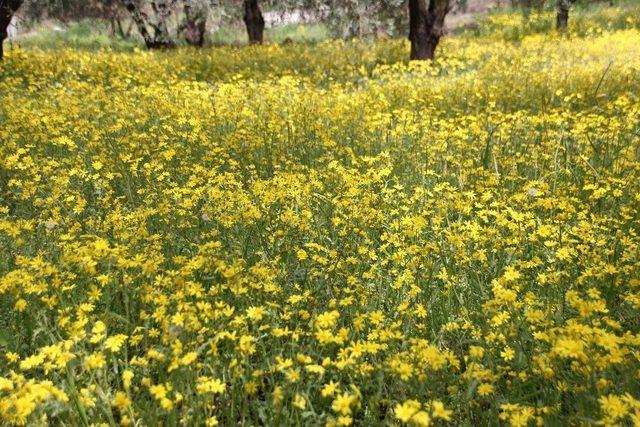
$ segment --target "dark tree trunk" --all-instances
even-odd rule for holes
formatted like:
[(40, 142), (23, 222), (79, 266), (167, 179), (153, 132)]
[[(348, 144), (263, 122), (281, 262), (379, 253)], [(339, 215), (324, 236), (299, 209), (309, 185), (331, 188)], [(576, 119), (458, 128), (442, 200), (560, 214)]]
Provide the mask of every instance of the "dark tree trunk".
[(181, 29), (185, 31), (185, 39), (187, 43), (193, 46), (202, 47), (205, 41), (206, 25), (207, 16), (206, 13), (200, 10), (194, 10), (190, 1), (185, 0), (184, 5), (185, 21)]
[(563, 31), (567, 28), (568, 24), (569, 14), (569, 10), (573, 2), (570, 0), (558, 0), (556, 5), (557, 9), (556, 24), (556, 29), (559, 31)]
[[(176, 0), (152, 1), (150, 3), (156, 18), (153, 22), (144, 11), (139, 6), (137, 0), (122, 0), (123, 4), (129, 12), (134, 22), (148, 49), (169, 48), (175, 45), (174, 41), (170, 37), (166, 21), (171, 12), (171, 9)], [(151, 27), (152, 33), (147, 27)]]
[(7, 31), (10, 24), (15, 13), (23, 3), (23, 0), (0, 0), (0, 60), (4, 59), (3, 58), (3, 41), (8, 37)]
[(252, 44), (263, 42), (263, 38), (265, 22), (257, 0), (244, 0), (244, 20), (248, 34), (249, 42)]
[(411, 43), (411, 49), (410, 60), (429, 60), (433, 59), (435, 50), (441, 37), (444, 33), (444, 20), (446, 15), (450, 9), (450, 0), (409, 0), (409, 10), (410, 26), (409, 39)]

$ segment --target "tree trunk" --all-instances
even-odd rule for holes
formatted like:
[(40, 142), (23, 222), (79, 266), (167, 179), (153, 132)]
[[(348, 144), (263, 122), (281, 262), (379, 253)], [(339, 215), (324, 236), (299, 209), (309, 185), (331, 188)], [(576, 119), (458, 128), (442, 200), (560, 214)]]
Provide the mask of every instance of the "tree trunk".
[(559, 31), (563, 31), (567, 28), (569, 16), (569, 11), (571, 3), (570, 0), (557, 0), (557, 10), (556, 29)]
[(151, 48), (154, 42), (152, 36), (149, 32), (146, 25), (146, 14), (143, 13), (136, 2), (132, 0), (122, 0), (126, 9), (131, 15), (132, 20), (136, 26), (147, 47)]
[(125, 33), (122, 24), (121, 19), (118, 17), (116, 17), (115, 20), (117, 30), (120, 38), (124, 39), (128, 37)]
[[(175, 44), (169, 34), (166, 21), (171, 12), (171, 8), (176, 0), (168, 1), (153, 1), (150, 3), (156, 17), (155, 22), (152, 22), (147, 15), (139, 6), (135, 0), (122, 0), (125, 7), (129, 12), (133, 20), (148, 49), (166, 48), (173, 47)], [(151, 27), (153, 34), (148, 30), (147, 25)]]
[(12, 20), (13, 16), (22, 4), (24, 0), (0, 0), (0, 60), (4, 59), (3, 58), (3, 43), (8, 35), (7, 30)]
[(252, 44), (263, 42), (263, 38), (265, 22), (257, 0), (244, 0), (244, 20), (248, 34), (249, 42)]
[(129, 21), (127, 29), (125, 33), (126, 38), (130, 38), (133, 29), (134, 23), (133, 21)]
[(185, 21), (182, 28), (185, 32), (185, 39), (187, 43), (193, 46), (202, 47), (205, 41), (206, 25), (207, 15), (206, 11), (200, 10), (195, 10), (189, 0), (185, 0), (184, 5)]
[(171, 38), (168, 30), (167, 21), (171, 13), (172, 7), (176, 0), (159, 0), (150, 2), (152, 8), (156, 16), (156, 23), (149, 22), (154, 30), (154, 37), (157, 47), (173, 47), (175, 44)]
[(411, 49), (410, 60), (429, 60), (433, 59), (435, 50), (444, 31), (444, 20), (446, 15), (450, 9), (450, 4), (449, 0), (409, 0), (409, 10), (410, 26), (409, 39), (411, 43)]

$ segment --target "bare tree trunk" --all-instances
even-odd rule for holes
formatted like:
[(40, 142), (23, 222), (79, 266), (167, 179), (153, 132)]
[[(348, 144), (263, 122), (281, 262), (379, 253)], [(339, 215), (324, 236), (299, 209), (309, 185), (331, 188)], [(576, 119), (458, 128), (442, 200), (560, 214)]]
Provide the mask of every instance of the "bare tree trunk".
[(569, 13), (570, 8), (573, 2), (572, 0), (558, 0), (556, 5), (557, 9), (556, 24), (556, 29), (559, 31), (565, 31), (568, 25)]
[(184, 0), (184, 7), (185, 21), (180, 30), (185, 30), (185, 39), (187, 43), (193, 46), (202, 47), (205, 41), (206, 25), (207, 15), (206, 10), (194, 10), (190, 0)]
[[(152, 49), (173, 47), (175, 43), (170, 37), (166, 21), (176, 0), (158, 1), (151, 1), (150, 3), (156, 19), (154, 23), (140, 7), (137, 1), (133, 0), (122, 0), (124, 5), (131, 15), (132, 19), (144, 41), (147, 48)], [(153, 33), (150, 32), (147, 26), (151, 27)]]
[(4, 52), (3, 49), (3, 41), (8, 37), (7, 30), (10, 24), (15, 13), (23, 3), (23, 0), (0, 0), (0, 60), (2, 60)]
[(410, 26), (409, 39), (411, 43), (411, 49), (410, 60), (428, 60), (433, 59), (435, 50), (441, 37), (444, 33), (444, 20), (446, 15), (450, 9), (450, 0), (409, 0), (409, 8)]
[(128, 10), (131, 15), (131, 17), (144, 41), (146, 46), (150, 48), (153, 45), (154, 41), (152, 36), (149, 32), (146, 25), (146, 14), (143, 13), (139, 7), (139, 5), (133, 0), (122, 0), (126, 9)]
[(171, 13), (172, 7), (175, 4), (176, 0), (159, 0), (150, 2), (152, 8), (157, 18), (155, 24), (150, 22), (150, 24), (154, 30), (154, 38), (157, 44), (161, 47), (171, 47), (175, 44), (169, 34), (167, 23), (168, 18)]
[(244, 20), (248, 34), (249, 42), (252, 44), (263, 42), (263, 38), (265, 22), (257, 0), (244, 0)]

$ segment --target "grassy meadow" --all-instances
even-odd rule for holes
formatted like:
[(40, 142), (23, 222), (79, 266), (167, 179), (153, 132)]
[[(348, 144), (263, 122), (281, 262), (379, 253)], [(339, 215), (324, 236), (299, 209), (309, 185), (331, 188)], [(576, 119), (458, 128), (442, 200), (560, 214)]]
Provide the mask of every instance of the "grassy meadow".
[(435, 63), (408, 63), (408, 41), (334, 41), (148, 52), (131, 45), (121, 49), (29, 45), (9, 51), (0, 68), (0, 425), (189, 425), (326, 425), (330, 426), (413, 425), (640, 425), (640, 8), (601, 7), (572, 15), (567, 35), (553, 31), (554, 14), (491, 13), (477, 27), (442, 39)]

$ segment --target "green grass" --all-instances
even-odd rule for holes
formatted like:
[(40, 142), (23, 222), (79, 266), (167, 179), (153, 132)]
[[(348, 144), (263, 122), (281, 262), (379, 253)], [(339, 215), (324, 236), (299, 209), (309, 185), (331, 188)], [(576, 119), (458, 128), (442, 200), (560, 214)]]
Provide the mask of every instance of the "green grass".
[[(143, 44), (133, 28), (131, 38), (123, 38), (112, 35), (108, 22), (97, 20), (84, 20), (72, 23), (65, 27), (57, 23), (58, 28), (54, 29), (52, 25), (39, 24), (30, 29), (26, 34), (11, 42), (11, 44), (27, 48), (35, 47), (46, 50), (52, 50), (68, 48), (93, 51), (103, 49), (109, 49), (119, 51), (130, 51), (137, 47), (142, 48)], [(290, 24), (265, 29), (265, 42), (280, 43), (288, 41), (299, 43), (316, 42), (327, 39), (329, 35), (327, 27), (322, 24)], [(240, 25), (226, 25), (208, 35), (208, 43), (215, 45), (241, 45), (246, 44), (247, 40), (246, 30)], [(185, 44), (182, 38), (177, 39), (178, 44)]]
[(51, 50), (65, 48), (70, 48), (86, 50), (91, 50), (110, 49), (122, 51), (129, 51), (136, 47), (143, 46), (137, 38), (125, 39), (111, 35), (107, 22), (95, 20), (81, 20), (83, 21), (73, 23), (62, 29), (55, 29), (41, 25), (35, 27), (28, 33), (12, 43), (26, 47), (36, 47), (47, 50)]
[[(288, 24), (265, 29), (265, 41), (268, 43), (282, 43), (288, 41), (299, 43), (315, 43), (329, 38), (329, 29), (323, 24), (317, 22), (312, 24)], [(208, 36), (209, 42), (214, 45), (242, 45), (247, 43), (247, 35), (244, 26), (240, 25), (225, 25)]]
[(313, 24), (296, 25), (294, 24), (278, 26), (268, 29), (266, 33), (268, 40), (275, 42), (282, 42), (288, 39), (295, 42), (314, 42), (323, 40), (329, 38), (329, 30), (324, 24), (317, 23)]

